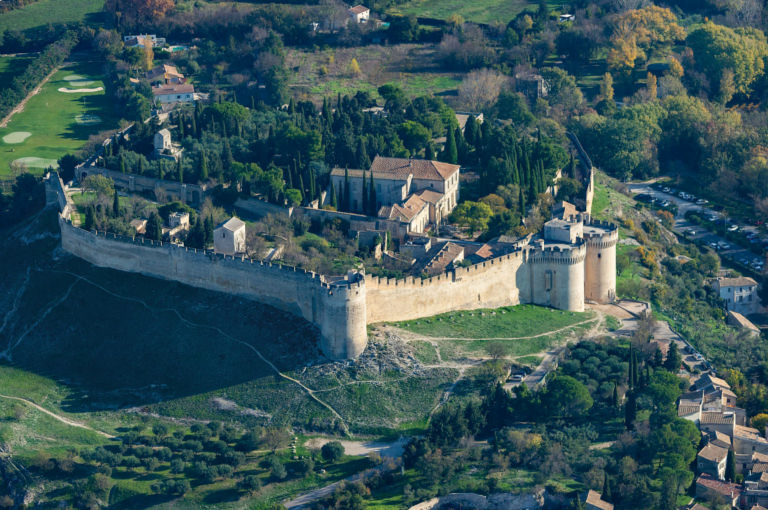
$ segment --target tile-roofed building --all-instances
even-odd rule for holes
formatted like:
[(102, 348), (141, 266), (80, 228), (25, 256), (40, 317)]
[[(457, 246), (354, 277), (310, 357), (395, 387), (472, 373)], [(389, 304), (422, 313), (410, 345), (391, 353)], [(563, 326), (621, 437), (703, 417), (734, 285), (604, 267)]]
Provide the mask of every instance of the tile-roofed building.
[(699, 473), (706, 473), (720, 480), (725, 480), (726, 461), (728, 453), (728, 449), (720, 447), (711, 443), (706, 445), (698, 452), (697, 459), (697, 468)]
[(193, 102), (195, 98), (193, 85), (184, 83), (186, 84), (175, 84), (152, 87), (152, 92), (156, 102), (168, 104), (169, 103)]
[(233, 255), (246, 252), (246, 226), (244, 222), (237, 217), (233, 217), (228, 220), (220, 224), (214, 231), (214, 252), (228, 255)]
[(147, 72), (146, 77), (151, 83), (160, 81), (165, 84), (180, 84), (185, 82), (185, 76), (179, 72), (177, 67), (172, 65), (163, 64), (163, 65), (158, 66)]
[(706, 474), (702, 474), (696, 479), (695, 486), (695, 494), (697, 498), (707, 499), (714, 497), (724, 497), (728, 502), (734, 506), (738, 506), (738, 502), (741, 495), (742, 490), (740, 485), (732, 483), (722, 482)]
[(482, 124), (484, 121), (484, 117), (483, 113), (457, 112), (455, 112), (455, 117), (458, 123), (460, 130), (464, 133), (467, 122), (470, 116), (476, 120), (478, 124)]
[(363, 210), (363, 205), (371, 195), (370, 190), (372, 181), (375, 191), (375, 208), (381, 218), (382, 207), (390, 208), (383, 211), (386, 215), (393, 214), (397, 215), (402, 212), (392, 207), (397, 204), (403, 207), (412, 195), (418, 196), (422, 202), (428, 204), (428, 222), (437, 225), (456, 207), (459, 199), (459, 186), (460, 166), (441, 162), (418, 159), (394, 158), (375, 156), (369, 171), (334, 168), (331, 172), (331, 182), (339, 197), (343, 197), (347, 187), (349, 196), (349, 212), (368, 213)]
[(732, 310), (729, 310), (726, 319), (729, 324), (741, 330), (748, 331), (751, 335), (755, 336), (759, 336), (761, 331), (759, 327), (758, 327), (743, 315), (742, 314)]
[(417, 196), (413, 195), (401, 204), (394, 204), (391, 206), (384, 206), (379, 209), (378, 217), (391, 220), (397, 220), (408, 224), (408, 232), (423, 233), (429, 221), (429, 205)]
[(597, 492), (593, 490), (589, 490), (583, 497), (583, 501), (587, 510), (614, 510), (614, 505), (610, 503), (603, 500), (601, 493)]
[(706, 392), (713, 391), (719, 388), (731, 389), (730, 385), (724, 380), (715, 376), (711, 375), (710, 373), (706, 373), (701, 376), (694, 384), (694, 388), (697, 390), (702, 390)]
[(446, 242), (443, 246), (439, 247), (438, 251), (427, 261), (423, 268), (423, 272), (430, 276), (441, 274), (451, 265), (461, 261), (464, 257), (464, 248), (456, 243)]
[(714, 288), (725, 302), (727, 310), (732, 310), (744, 315), (747, 315), (759, 312), (761, 304), (757, 291), (757, 282), (751, 277), (743, 277), (727, 278), (724, 277), (718, 278), (714, 281)]
[(370, 9), (362, 5), (357, 5), (348, 9), (348, 14), (352, 20), (353, 20), (357, 23), (364, 23), (368, 21), (370, 16)]

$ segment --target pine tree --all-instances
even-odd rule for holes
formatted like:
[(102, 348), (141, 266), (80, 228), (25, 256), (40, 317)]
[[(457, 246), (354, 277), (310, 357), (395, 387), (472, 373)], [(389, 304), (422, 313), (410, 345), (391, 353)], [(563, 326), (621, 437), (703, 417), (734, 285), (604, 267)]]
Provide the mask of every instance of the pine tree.
[(200, 180), (204, 181), (208, 179), (209, 175), (208, 170), (207, 158), (203, 150), (200, 157)]
[(117, 189), (115, 189), (113, 199), (113, 208), (112, 206), (113, 217), (118, 217), (119, 215), (119, 198), (118, 194)]
[(376, 216), (378, 211), (377, 202), (377, 196), (374, 182), (373, 171), (371, 174), (369, 181), (368, 199), (369, 209), (369, 216)]
[(733, 449), (729, 448), (726, 461), (725, 476), (725, 480), (728, 482), (733, 482), (735, 478), (735, 458)]
[(369, 212), (368, 192), (366, 174), (365, 170), (363, 170), (362, 189), (362, 210), (364, 214), (368, 214)]
[(458, 156), (457, 147), (454, 135), (453, 130), (449, 127), (447, 131), (446, 138), (446, 144), (444, 150), (442, 154), (442, 161), (453, 164), (456, 164), (458, 160)]

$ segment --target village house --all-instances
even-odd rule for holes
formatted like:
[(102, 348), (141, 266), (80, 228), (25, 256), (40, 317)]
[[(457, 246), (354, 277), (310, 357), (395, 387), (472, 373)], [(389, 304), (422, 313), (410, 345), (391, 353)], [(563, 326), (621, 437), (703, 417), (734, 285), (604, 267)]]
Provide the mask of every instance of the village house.
[(166, 39), (162, 37), (158, 37), (154, 34), (137, 34), (133, 35), (127, 35), (123, 37), (125, 47), (139, 47), (143, 48), (147, 46), (156, 47), (164, 46), (166, 43)]
[(703, 474), (696, 479), (695, 486), (695, 497), (703, 499), (716, 498), (722, 497), (733, 506), (738, 506), (742, 490), (740, 485), (733, 483), (729, 483), (718, 480), (708, 474)]
[(751, 336), (756, 337), (760, 335), (760, 328), (753, 323), (742, 314), (731, 310), (728, 310), (726, 317), (726, 322), (730, 325), (742, 331), (746, 331)]
[(757, 282), (753, 279), (749, 277), (738, 277), (732, 278), (720, 277), (715, 280), (713, 285), (720, 298), (724, 300), (726, 305), (726, 310), (738, 312), (743, 315), (748, 315), (760, 312), (761, 304), (757, 292)]
[(548, 82), (539, 74), (528, 72), (515, 74), (515, 78), (516, 90), (526, 96), (529, 100), (534, 101), (538, 99), (547, 97), (550, 87)]
[(704, 474), (706, 473), (719, 480), (725, 480), (726, 461), (728, 453), (728, 449), (709, 443), (697, 454), (697, 469), (699, 473)]
[(154, 152), (154, 156), (159, 159), (167, 159), (176, 161), (180, 157), (182, 150), (181, 148), (173, 144), (172, 140), (172, 136), (169, 130), (164, 128), (155, 133), (153, 138)]
[(181, 84), (177, 84), (163, 85), (152, 87), (152, 91), (155, 102), (161, 104), (184, 103), (193, 102), (195, 99), (194, 85), (183, 83)]
[(163, 84), (167, 85), (182, 84), (186, 82), (186, 78), (179, 72), (177, 67), (172, 65), (163, 64), (154, 68), (146, 73), (147, 80), (152, 84)]
[(190, 215), (186, 212), (174, 212), (169, 215), (168, 220), (168, 227), (163, 229), (163, 238), (171, 242), (182, 241), (190, 227)]
[(348, 14), (352, 20), (356, 23), (365, 23), (369, 21), (370, 15), (370, 9), (362, 5), (357, 5), (348, 9)]
[(146, 219), (134, 219), (130, 221), (130, 225), (135, 231), (137, 235), (142, 235), (146, 233), (146, 229), (147, 221)]
[(586, 509), (589, 510), (614, 510), (614, 505), (610, 503), (603, 500), (601, 493), (593, 490), (589, 490), (582, 496), (582, 500)]
[(246, 251), (246, 227), (244, 222), (237, 217), (233, 217), (221, 224), (214, 230), (214, 251), (221, 254), (232, 255), (243, 253)]
[(458, 123), (458, 125), (462, 133), (464, 133), (467, 121), (468, 121), (469, 117), (473, 117), (478, 124), (482, 124), (484, 121), (484, 117), (483, 113), (461, 112), (455, 112), (455, 117)]

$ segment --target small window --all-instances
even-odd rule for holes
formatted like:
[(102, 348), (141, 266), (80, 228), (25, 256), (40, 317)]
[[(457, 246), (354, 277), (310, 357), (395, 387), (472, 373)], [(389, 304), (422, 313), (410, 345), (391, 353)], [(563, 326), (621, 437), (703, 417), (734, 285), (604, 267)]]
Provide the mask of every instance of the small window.
[(601, 253), (598, 253), (597, 257), (600, 258), (601, 258)]

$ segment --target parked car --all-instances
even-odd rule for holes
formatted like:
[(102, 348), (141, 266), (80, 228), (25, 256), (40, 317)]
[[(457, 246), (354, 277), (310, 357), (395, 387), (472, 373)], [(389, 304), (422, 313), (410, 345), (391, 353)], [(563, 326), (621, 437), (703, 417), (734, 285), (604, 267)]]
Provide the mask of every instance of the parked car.
[(730, 232), (736, 232), (738, 231), (740, 227), (738, 225), (734, 224), (733, 224), (729, 226), (727, 230)]
[(704, 205), (708, 203), (708, 200), (699, 198), (701, 199), (696, 200), (696, 204), (699, 205)]
[(668, 193), (670, 192), (670, 188), (668, 187), (663, 187), (662, 190), (664, 193)]

